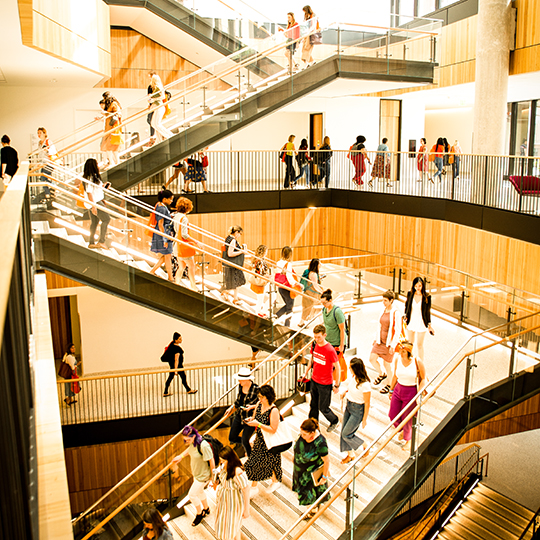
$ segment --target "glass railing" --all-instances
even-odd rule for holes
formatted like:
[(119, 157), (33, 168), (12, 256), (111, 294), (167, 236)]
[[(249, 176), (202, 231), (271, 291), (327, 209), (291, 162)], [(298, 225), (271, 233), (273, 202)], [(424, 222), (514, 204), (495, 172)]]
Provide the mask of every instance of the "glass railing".
[[(460, 429), (448, 431), (449, 442), (444, 445), (431, 443), (428, 450), (422, 444), (431, 430), (423, 427), (430, 418), (445, 416), (456, 403), (463, 399), (473, 398), (477, 392), (537, 366), (536, 344), (526, 341), (527, 334), (540, 328), (539, 312), (527, 316), (518, 321), (523, 330), (515, 333), (513, 323), (501, 325), (471, 337), (431, 378), (423, 392), (419, 392), (411, 402), (416, 404), (413, 409), (404, 409), (346, 469), (343, 473), (334, 476), (330, 481), (328, 488), (280, 538), (298, 540), (331, 505), (338, 498), (347, 492), (349, 524), (344, 523), (344, 530), (350, 535), (365, 533), (367, 538), (375, 538), (382, 528), (398, 512), (418, 486), (423, 482), (427, 469), (441, 461), (459, 437)], [(410, 456), (414, 458), (410, 463), (422, 463), (416, 468), (412, 466), (407, 468), (407, 474), (402, 474), (403, 469), (392, 480), (389, 486), (383, 487), (385, 498), (381, 514), (369, 506), (364, 510), (355, 508), (354, 501), (363, 492), (359, 476), (365, 471), (376, 476), (375, 461), (377, 457), (393, 451), (390, 443), (413, 416), (413, 435), (411, 443)], [(492, 403), (500, 406), (516, 398), (515, 388), (512, 397), (507, 396)], [(459, 415), (455, 420), (462, 430), (469, 423), (468, 419)], [(309, 519), (308, 512), (318, 508), (317, 513)], [(494, 337), (503, 334), (503, 339)], [(451, 414), (447, 418), (455, 419)]]
[[(271, 110), (292, 97), (320, 84), (321, 74), (316, 67), (288, 76), (290, 67), (285, 53), (291, 44), (279, 41), (272, 36), (257, 42), (256, 46), (242, 49), (166, 86), (172, 96), (167, 105), (169, 112), (162, 123), (168, 143), (157, 146), (149, 136), (147, 115), (163, 105), (148, 107), (148, 99), (145, 94), (136, 102), (122, 107), (122, 125), (124, 144), (119, 148), (118, 155), (127, 162), (122, 166), (113, 167), (111, 179), (115, 185), (127, 182), (127, 178), (141, 172), (136, 165), (130, 166), (131, 160), (148, 151), (154, 157), (145, 163), (144, 172), (150, 175), (159, 172), (182, 157), (204, 147), (247, 119)], [(404, 59), (432, 64), (435, 60), (433, 49), (420, 47), (405, 47), (409, 41), (430, 43), (437, 38), (440, 22), (428, 20), (413, 29), (390, 28), (336, 23), (320, 30), (322, 43), (314, 47), (313, 58), (319, 64), (332, 57), (338, 57), (339, 69), (332, 65), (328, 69), (337, 69), (382, 76), (402, 73)], [(104, 130), (105, 115), (98, 115), (98, 119), (59, 139), (52, 137), (60, 159), (70, 168), (80, 165), (73, 153), (100, 153), (100, 140), (116, 131), (117, 126)], [(279, 92), (271, 92), (265, 100), (251, 99), (257, 93), (287, 78), (288, 82), (281, 87)], [(389, 50), (396, 42), (407, 54), (391, 58)], [(318, 31), (312, 30), (296, 40), (297, 45)], [(200, 127), (195, 131), (189, 129), (200, 123)]]
[[(178, 499), (186, 493), (191, 474), (182, 461), (177, 472), (171, 471), (173, 457), (184, 454), (186, 449), (180, 432), (172, 438), (87, 510), (73, 521), (75, 537), (87, 540), (101, 528), (105, 526), (129, 505), (162, 499), (166, 499), (169, 504), (177, 504), (180, 508), (186, 501)], [(264, 374), (265, 366), (279, 358), (279, 350), (263, 360), (253, 371), (257, 383), (261, 385), (270, 383), (274, 386), (279, 386), (284, 380), (290, 397), (295, 391), (298, 360), (310, 346), (308, 341), (284, 362), (268, 378)], [(222, 394), (201, 413), (196, 416), (189, 424), (203, 432), (213, 432), (216, 437), (220, 437), (219, 426), (229, 417), (223, 414), (223, 408), (227, 407), (236, 399), (237, 381), (232, 379), (224, 381)], [(284, 351), (295, 347), (295, 341), (298, 335), (294, 335), (281, 346)], [(213, 411), (219, 411), (215, 416)]]

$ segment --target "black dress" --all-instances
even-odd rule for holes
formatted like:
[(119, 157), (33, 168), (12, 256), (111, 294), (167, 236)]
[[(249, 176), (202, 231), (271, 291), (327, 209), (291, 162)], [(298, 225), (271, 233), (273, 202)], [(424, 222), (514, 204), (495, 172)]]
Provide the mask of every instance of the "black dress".
[[(278, 482), (282, 482), (281, 454), (271, 454), (268, 450), (260, 428), (256, 428), (256, 437), (252, 449), (251, 454), (245, 464), (245, 470), (250, 481), (262, 481), (272, 477), (272, 473), (274, 472)], [(273, 408), (272, 406), (265, 412), (261, 414), (261, 404), (256, 407), (255, 420), (265, 425), (270, 425), (270, 415)]]
[[(223, 290), (230, 290), (235, 289), (245, 284), (246, 280), (243, 271), (237, 268), (229, 266), (224, 262), (223, 265), (223, 279), (224, 281)], [(236, 249), (241, 249), (235, 238), (230, 234), (225, 240), (225, 249), (222, 254), (222, 257), (224, 261), (229, 261), (239, 266), (243, 266), (245, 257), (244, 253), (231, 257), (228, 256), (228, 248), (230, 244)]]

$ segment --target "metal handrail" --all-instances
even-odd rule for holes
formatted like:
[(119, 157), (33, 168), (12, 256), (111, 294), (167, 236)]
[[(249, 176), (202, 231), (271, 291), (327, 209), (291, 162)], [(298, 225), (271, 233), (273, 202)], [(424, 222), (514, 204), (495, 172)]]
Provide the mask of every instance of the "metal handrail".
[[(411, 402), (415, 401), (417, 404), (404, 419), (403, 414), (407, 409), (402, 410), (380, 435), (356, 458), (348, 465), (346, 469), (327, 489), (294, 523), (278, 540), (297, 540), (326, 510), (349, 486), (403, 428), (406, 423), (421, 409), (423, 403), (428, 401), (461, 364), (471, 353), (464, 354), (447, 373), (444, 373), (460, 352), (470, 342), (488, 332), (484, 331), (471, 337), (439, 370), (433, 379), (428, 383), (424, 389), (418, 392)], [(475, 354), (500, 344), (505, 341), (514, 339), (527, 332), (540, 328), (540, 324), (533, 328), (519, 332), (475, 350)], [(371, 454), (369, 452), (388, 434), (390, 435), (377, 450)], [(339, 489), (325, 502), (323, 502), (335, 487)], [(506, 323), (490, 329), (490, 333), (501, 326), (507, 326), (513, 323)], [(317, 508), (315, 515), (308, 519), (308, 513)], [(398, 427), (394, 428), (394, 423), (398, 419), (402, 420)], [(351, 479), (341, 484), (352, 471)], [(293, 536), (292, 532), (301, 524), (300, 528)], [(423, 392), (427, 392), (427, 396), (423, 397)], [(366, 456), (367, 460), (359, 464)], [(441, 380), (435, 383), (440, 376)], [(533, 317), (531, 315), (522, 318)]]
[[(479, 463), (486, 459), (486, 463), (489, 458), (489, 452), (476, 459), (475, 463), (471, 465), (455, 486), (453, 482), (447, 486), (420, 520), (413, 530), (411, 536), (411, 540), (421, 539), (421, 535), (430, 524), (434, 517), (440, 517), (440, 513), (443, 509), (441, 502), (445, 499), (451, 499), (461, 487), (473, 470)], [(453, 487), (453, 488), (449, 494), (446, 492)], [(433, 515), (429, 515), (433, 512), (437, 512)], [(418, 530), (421, 525), (420, 532)]]
[(533, 538), (537, 531), (540, 530), (540, 525), (538, 529), (537, 526), (539, 524), (540, 518), (540, 507), (539, 507), (523, 532), (520, 536), (518, 540), (523, 540), (525, 539), (531, 525), (533, 526)]

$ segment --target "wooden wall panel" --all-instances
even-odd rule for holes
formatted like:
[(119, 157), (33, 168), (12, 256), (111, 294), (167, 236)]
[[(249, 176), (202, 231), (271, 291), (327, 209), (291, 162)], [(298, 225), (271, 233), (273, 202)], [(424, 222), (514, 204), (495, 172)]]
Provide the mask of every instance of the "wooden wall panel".
[(496, 437), (503, 436), (540, 428), (540, 396), (537, 395), (522, 403), (470, 430), (461, 438), (458, 444), (466, 444)]
[(68, 343), (72, 343), (71, 315), (70, 312), (70, 300), (68, 296), (52, 297), (48, 299), (51, 324), (51, 330), (54, 354), (54, 359), (61, 359), (66, 351)]
[(48, 271), (45, 271), (47, 286), (48, 289), (58, 289), (74, 287), (79, 287), (84, 286), (78, 282), (68, 278)]
[(540, 19), (540, 3), (536, 0), (514, 0), (514, 5), (517, 9), (516, 44), (516, 49), (524, 48), (533, 45), (540, 44), (540, 26), (538, 23)]
[[(149, 83), (149, 71), (156, 71), (165, 85), (197, 71), (199, 67), (143, 35), (133, 30), (112, 28), (110, 32), (111, 42), (111, 78), (97, 86), (108, 88), (146, 88)], [(224, 83), (218, 83), (216, 88), (222, 90), (229, 87)], [(189, 80), (191, 84), (197, 83), (198, 77)]]

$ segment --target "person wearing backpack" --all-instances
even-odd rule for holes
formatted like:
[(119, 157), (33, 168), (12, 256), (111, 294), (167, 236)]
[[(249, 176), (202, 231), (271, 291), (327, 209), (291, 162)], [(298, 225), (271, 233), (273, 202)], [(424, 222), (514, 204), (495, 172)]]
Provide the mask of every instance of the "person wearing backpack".
[[(183, 437), (184, 442), (187, 446), (187, 454), (190, 458), (190, 462), (191, 472), (193, 476), (193, 483), (187, 494), (191, 502), (195, 507), (197, 514), (191, 526), (196, 526), (200, 524), (204, 518), (210, 514), (210, 510), (204, 489), (211, 479), (216, 466), (213, 449), (211, 445), (196, 429), (191, 426), (185, 426), (181, 432)], [(184, 456), (184, 451), (181, 455), (177, 456), (172, 460), (174, 465), (178, 464)]]
[(348, 331), (345, 316), (340, 307), (333, 304), (332, 297), (332, 291), (328, 289), (321, 294), (321, 302), (323, 306), (322, 312), (324, 325), (326, 329), (327, 335), (326, 339), (334, 348), (338, 356), (341, 370), (342, 382), (346, 379), (347, 367), (344, 357), (346, 337)]
[(302, 313), (299, 325), (301, 327), (305, 326), (312, 318), (316, 302), (319, 299), (322, 292), (321, 282), (319, 272), (320, 262), (318, 258), (315, 258), (310, 261), (309, 267), (303, 272), (300, 282), (303, 288), (304, 295), (308, 295), (302, 297)]
[[(160, 360), (169, 364), (171, 370), (176, 369), (183, 369), (183, 364), (184, 352), (180, 345), (182, 342), (182, 337), (178, 332), (174, 332), (173, 336), (173, 340), (166, 348)], [(177, 372), (170, 372), (166, 382), (163, 397), (167, 397), (173, 394), (168, 390), (176, 374), (181, 378), (182, 383), (188, 394), (194, 394), (198, 391), (191, 389), (187, 381), (185, 371), (181, 371)]]

